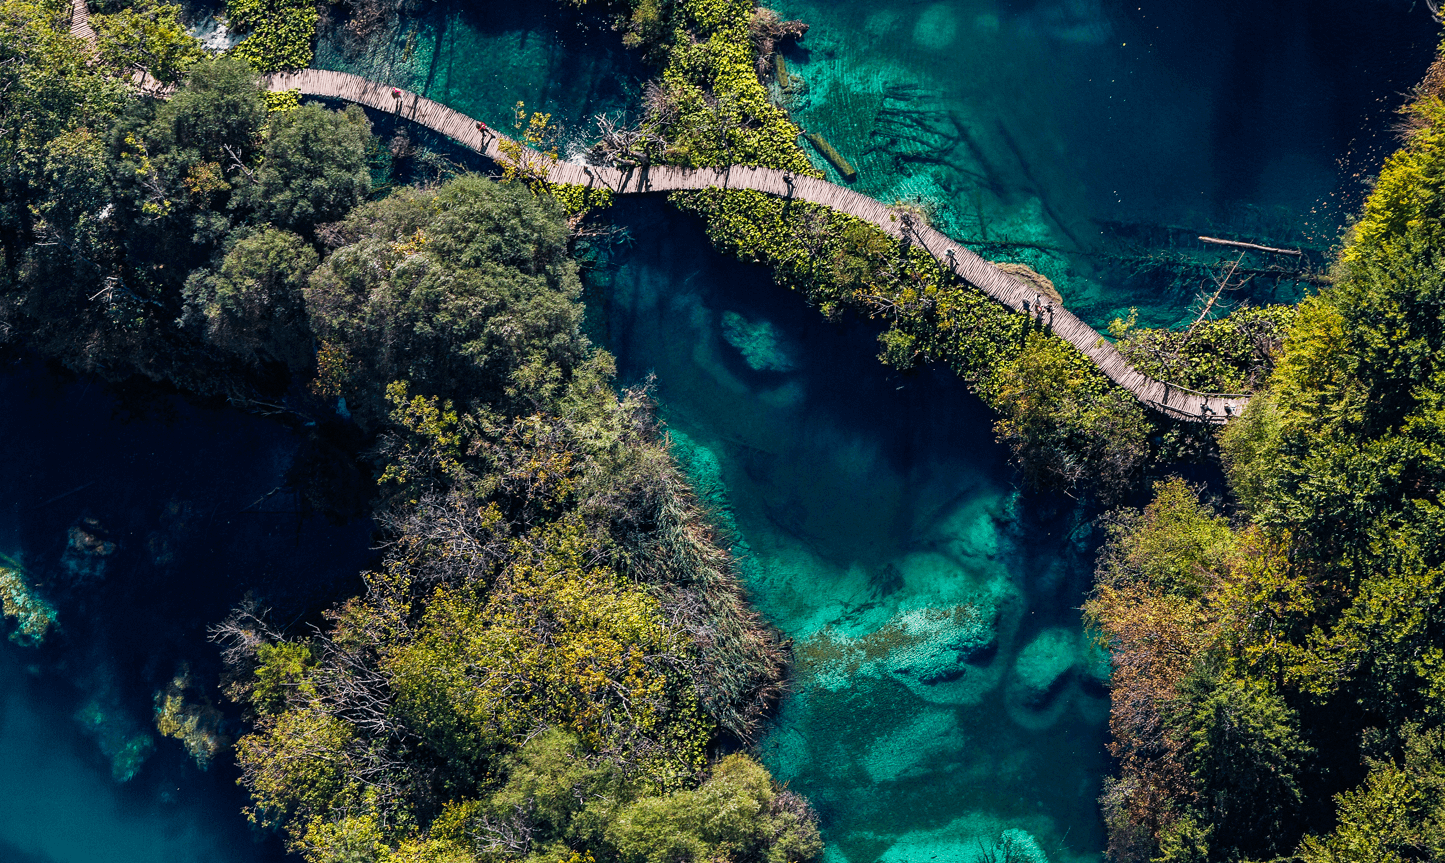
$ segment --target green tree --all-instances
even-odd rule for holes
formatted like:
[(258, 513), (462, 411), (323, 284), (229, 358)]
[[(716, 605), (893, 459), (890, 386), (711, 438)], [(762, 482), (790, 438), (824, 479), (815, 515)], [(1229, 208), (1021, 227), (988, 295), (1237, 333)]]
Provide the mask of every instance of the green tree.
[(162, 84), (175, 84), (189, 68), (205, 56), (200, 44), (189, 33), (180, 19), (182, 7), (153, 0), (141, 0), (112, 14), (93, 16), (91, 20), (98, 39), (97, 49), (101, 62), (109, 66), (118, 77), (146, 72)]
[(558, 396), (587, 349), (576, 299), (581, 287), (567, 251), (567, 230), (555, 205), (536, 199), (521, 185), (500, 185), (478, 177), (463, 177), (430, 191), (405, 190), (357, 209), (338, 230), (350, 242), (335, 251), (315, 273), (306, 292), (308, 309), (319, 337), (346, 346), (361, 368), (349, 401), (379, 417), (379, 389), (394, 379), (407, 379), (421, 392), (464, 392), (503, 407), (541, 406)]
[(306, 232), (319, 223), (340, 219), (364, 199), (371, 187), (365, 154), (371, 127), (362, 110), (354, 105), (338, 113), (312, 103), (295, 110), (272, 113), (265, 127), (261, 163), (238, 188), (238, 203), (252, 211), (261, 220), (289, 230)]
[(203, 330), (207, 341), (254, 364), (284, 362), (294, 373), (306, 373), (311, 362), (311, 337), (305, 314), (303, 291), (312, 270), (316, 267), (319, 259), (313, 248), (297, 235), (267, 227), (237, 237), (216, 268), (193, 271), (182, 291), (187, 303), (186, 322)]
[(696, 789), (679, 791), (663, 797), (645, 797), (619, 810), (606, 832), (623, 863), (700, 863), (717, 860), (787, 863), (811, 859), (821, 851), (821, 840), (804, 804), (789, 792), (778, 792), (765, 769), (746, 755), (734, 754), (722, 759), (713, 769), (710, 777)]
[(1330, 834), (1306, 838), (1299, 851), (1304, 863), (1404, 863), (1416, 860), (1437, 860), (1445, 858), (1445, 736), (1439, 728), (1424, 732), (1412, 726), (1406, 732), (1402, 756), (1395, 760), (1374, 760), (1364, 784), (1336, 797), (1338, 823)]
[(1301, 779), (1313, 750), (1299, 738), (1299, 719), (1274, 689), (1261, 680), (1224, 678), (1193, 681), (1200, 691), (1189, 695), (1181, 721), (1188, 739), (1186, 762), (1199, 791), (1211, 830), (1209, 843), (1216, 854), (1235, 848), (1240, 856), (1264, 854), (1274, 856), (1291, 852), (1298, 840), (1298, 817), (1305, 791)]
[(260, 81), (253, 67), (242, 60), (223, 57), (197, 63), (189, 69), (183, 86), (158, 106), (155, 117), (145, 131), (146, 143), (153, 155), (165, 153), (182, 154), (173, 157), (188, 165), (198, 162), (218, 162), (224, 164), (228, 173), (250, 163), (257, 149), (266, 114)]

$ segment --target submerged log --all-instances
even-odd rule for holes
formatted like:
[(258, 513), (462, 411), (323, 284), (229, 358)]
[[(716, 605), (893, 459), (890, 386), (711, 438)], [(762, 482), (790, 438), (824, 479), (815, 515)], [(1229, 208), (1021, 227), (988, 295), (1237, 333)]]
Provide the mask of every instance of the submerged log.
[(1270, 247), (1251, 243), (1203, 236), (1198, 236), (1199, 240), (1206, 243), (1222, 245), (1247, 250), (1295, 256), (1302, 256), (1302, 249), (1287, 249)]
[(805, 137), (809, 142), (842, 176), (847, 182), (853, 182), (857, 177), (857, 171), (846, 158), (842, 156), (839, 152), (818, 133), (805, 133)]

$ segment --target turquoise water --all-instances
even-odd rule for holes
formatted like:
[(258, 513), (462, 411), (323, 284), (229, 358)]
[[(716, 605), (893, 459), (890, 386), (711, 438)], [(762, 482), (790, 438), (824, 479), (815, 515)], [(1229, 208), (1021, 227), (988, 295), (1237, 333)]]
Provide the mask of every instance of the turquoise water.
[(351, 72), (437, 98), (453, 108), (502, 129), (512, 128), (517, 102), (523, 102), (527, 111), (549, 112), (567, 140), (578, 142), (591, 128), (595, 114), (620, 112), (635, 104), (648, 70), (620, 45), (618, 38), (600, 18), (582, 15), (565, 2), (483, 2), (434, 4), (420, 17), (406, 18), (366, 43), (363, 50), (339, 28), (319, 42), (314, 66)]
[[(800, 125), (823, 134), (859, 168), (858, 188), (885, 200), (925, 201), (942, 229), (992, 257), (1024, 260), (1054, 279), (1070, 306), (1098, 328), (1137, 305), (1143, 322), (1166, 326), (1180, 320), (1200, 286), (1199, 272), (1175, 279), (1137, 259), (1177, 251), (1206, 262), (1223, 258), (1194, 241), (1199, 234), (1223, 235), (1270, 245), (1327, 249), (1365, 191), (1363, 180), (1393, 146), (1391, 114), (1428, 65), (1439, 34), (1424, 5), (1407, 2), (1311, 3), (1230, 0), (1201, 4), (1148, 0), (930, 0), (885, 2), (781, 0), (778, 11), (814, 25), (800, 47), (784, 53), (801, 84), (786, 96)], [(1253, 286), (1233, 299), (1296, 300), (1297, 285), (1275, 291)], [(1055, 251), (1016, 247), (1008, 243), (1035, 244)]]
[[(614, 214), (631, 237), (588, 274), (593, 335), (616, 353), (624, 383), (653, 375), (678, 457), (735, 539), (754, 602), (796, 645), (795, 685), (758, 748), (772, 770), (817, 805), (831, 861), (980, 861), (1005, 838), (1033, 859), (1098, 860), (1105, 840), (1096, 802), (1106, 761), (1107, 669), (1082, 636), (1077, 608), (1088, 588), (1098, 534), (1073, 501), (1022, 496), (990, 431), (993, 416), (950, 375), (927, 369), (899, 375), (876, 363), (875, 330), (863, 323), (827, 323), (760, 271), (714, 254), (695, 223), (656, 201), (627, 201)], [(1427, 66), (1438, 30), (1410, 3), (1111, 3), (1100, 0), (784, 1), (778, 10), (814, 25), (804, 41), (783, 54), (794, 81), (774, 94), (803, 126), (826, 135), (861, 171), (856, 187), (881, 199), (923, 202), (938, 225), (992, 257), (1027, 261), (1054, 279), (1070, 305), (1099, 327), (1136, 305), (1147, 324), (1185, 319), (1203, 271), (1160, 271), (1159, 255), (1215, 261), (1193, 238), (1202, 232), (1326, 251), (1390, 145), (1388, 114)], [(339, 39), (322, 46), (317, 63), (402, 84), (496, 125), (508, 123), (514, 101), (555, 113), (574, 145), (586, 140), (588, 117), (627, 106), (649, 73), (619, 49), (616, 33), (554, 4), (440, 3), (419, 19), (404, 20), (366, 53), (346, 53)], [(1255, 286), (1234, 300), (1295, 300), (1298, 284)]]
[(221, 703), (218, 654), (204, 632), (249, 590), (288, 623), (298, 610), (322, 606), (359, 589), (357, 574), (369, 561), (369, 522), (336, 525), (302, 512), (284, 480), (307, 438), (270, 421), (227, 409), (205, 408), (143, 387), (119, 391), (8, 359), (0, 373), (0, 502), (0, 565), (22, 564), (27, 584), (38, 587), (55, 609), (55, 624), (37, 646), (0, 641), (0, 859), (9, 863), (147, 863), (162, 860), (256, 863), (284, 859), (278, 840), (252, 831), (239, 811), (245, 803), (229, 753), (222, 753), (203, 771), (177, 741), (155, 733), (154, 697), (179, 675), (188, 674), (187, 702), (223, 708), (211, 728), (225, 739), (238, 733), (238, 717)]
[(796, 642), (795, 687), (759, 749), (777, 776), (810, 797), (821, 815), (832, 861), (970, 860), (1009, 830), (1024, 831), (1055, 861), (1093, 859), (1103, 845), (1095, 801), (1104, 764), (1105, 672), (1079, 632), (1077, 612), (1091, 569), (1093, 532), (1069, 500), (1023, 498), (1012, 488), (1003, 450), (991, 438), (989, 411), (946, 372), (893, 373), (876, 363), (873, 326), (824, 324), (798, 297), (777, 290), (764, 271), (727, 260), (710, 249), (699, 228), (655, 202), (623, 205), (618, 216), (640, 242), (590, 277), (597, 336), (617, 353), (623, 379), (636, 382), (652, 372), (677, 453), (719, 516), (734, 528), (752, 596), (766, 616)]

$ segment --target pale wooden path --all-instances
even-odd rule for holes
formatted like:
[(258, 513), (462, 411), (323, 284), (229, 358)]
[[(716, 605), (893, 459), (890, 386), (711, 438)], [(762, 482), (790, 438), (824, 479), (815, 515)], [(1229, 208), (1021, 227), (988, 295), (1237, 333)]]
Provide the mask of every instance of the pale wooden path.
[[(897, 239), (908, 235), (956, 275), (1012, 309), (1034, 315), (1096, 364), (1113, 382), (1135, 395), (1145, 405), (1180, 419), (1219, 423), (1239, 414), (1248, 402), (1248, 395), (1207, 394), (1155, 380), (1133, 369), (1114, 345), (1066, 309), (1044, 299), (1040, 308), (1038, 293), (932, 227), (914, 224), (910, 217), (871, 198), (829, 182), (776, 169), (739, 166), (720, 168), (643, 167), (627, 170), (552, 160), (535, 151), (523, 151), (530, 164), (544, 171), (549, 182), (610, 189), (614, 193), (627, 194), (720, 188), (755, 191), (820, 204), (872, 223)], [(498, 162), (511, 161), (499, 145), (509, 140), (490, 129), (484, 132), (476, 120), (421, 95), (342, 72), (309, 69), (269, 76), (267, 85), (272, 91), (297, 90), (304, 94), (339, 99), (391, 113), (424, 126)]]
[[(546, 171), (548, 182), (609, 189), (615, 193), (626, 194), (718, 188), (752, 190), (827, 206), (873, 224), (897, 239), (909, 236), (960, 278), (1012, 309), (1033, 315), (1095, 363), (1113, 382), (1132, 393), (1142, 404), (1171, 416), (1197, 422), (1222, 423), (1239, 414), (1248, 402), (1248, 395), (1207, 394), (1155, 380), (1133, 369), (1115, 346), (1065, 308), (1040, 298), (1038, 293), (932, 227), (915, 224), (910, 217), (871, 198), (820, 179), (769, 168), (734, 166), (723, 168), (688, 168), (656, 166), (626, 170), (556, 161), (529, 150), (517, 150), (534, 166)], [(266, 84), (271, 91), (298, 90), (304, 94), (338, 99), (389, 112), (433, 130), (499, 163), (511, 160), (499, 147), (506, 139), (490, 129), (484, 133), (478, 121), (423, 96), (346, 73), (309, 69), (269, 76)], [(94, 45), (96, 40), (84, 0), (72, 0), (71, 34)]]

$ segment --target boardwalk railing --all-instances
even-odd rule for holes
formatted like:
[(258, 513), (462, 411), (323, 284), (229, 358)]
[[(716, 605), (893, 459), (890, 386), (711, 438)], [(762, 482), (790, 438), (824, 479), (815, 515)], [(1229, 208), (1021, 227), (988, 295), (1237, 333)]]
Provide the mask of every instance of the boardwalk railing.
[[(1148, 377), (1132, 368), (1115, 346), (1065, 308), (1041, 298), (1037, 292), (932, 227), (916, 224), (909, 213), (886, 206), (874, 199), (829, 182), (776, 169), (741, 166), (694, 168), (656, 166), (621, 169), (552, 160), (537, 154), (528, 163), (545, 171), (548, 182), (606, 188), (624, 194), (717, 188), (749, 190), (821, 204), (867, 221), (896, 238), (910, 237), (956, 275), (1012, 309), (1031, 314), (1087, 356), (1115, 383), (1132, 393), (1144, 405), (1171, 416), (1197, 422), (1222, 423), (1243, 411), (1248, 395), (1202, 393)], [(304, 94), (339, 99), (391, 113), (424, 126), (498, 162), (511, 161), (505, 150), (518, 153), (517, 145), (468, 116), (418, 94), (342, 72), (311, 69), (269, 76), (267, 84), (272, 91), (297, 90)]]
[[(1142, 404), (1167, 415), (1195, 422), (1222, 423), (1243, 411), (1248, 395), (1202, 393), (1151, 378), (1133, 369), (1115, 346), (1065, 308), (1044, 299), (1035, 291), (930, 226), (916, 224), (910, 214), (824, 180), (775, 169), (744, 166), (692, 168), (653, 166), (625, 170), (553, 160), (534, 153), (527, 161), (545, 170), (548, 182), (609, 189), (615, 193), (626, 194), (717, 188), (751, 190), (823, 205), (871, 223), (896, 238), (910, 237), (954, 274), (1010, 308), (1033, 316), (1092, 360), (1111, 381), (1132, 393)], [(500, 147), (506, 141), (512, 154), (522, 152), (518, 146), (474, 119), (421, 95), (342, 72), (310, 69), (268, 76), (267, 85), (271, 91), (299, 90), (303, 94), (338, 99), (389, 112), (426, 127), (502, 164), (512, 160)], [(96, 44), (85, 0), (72, 0), (71, 34)]]

